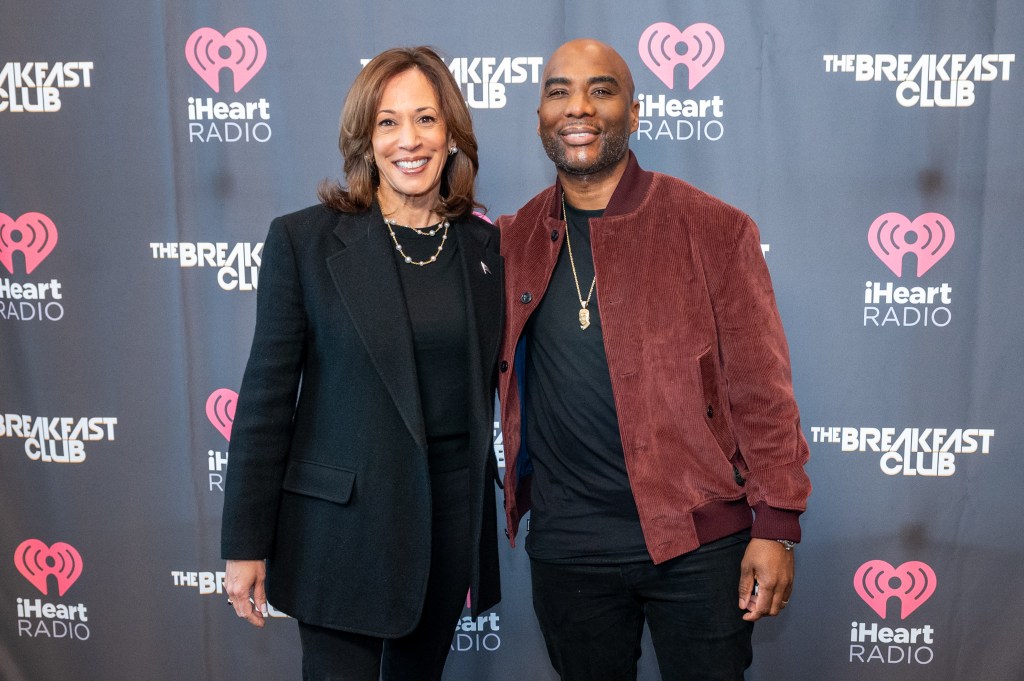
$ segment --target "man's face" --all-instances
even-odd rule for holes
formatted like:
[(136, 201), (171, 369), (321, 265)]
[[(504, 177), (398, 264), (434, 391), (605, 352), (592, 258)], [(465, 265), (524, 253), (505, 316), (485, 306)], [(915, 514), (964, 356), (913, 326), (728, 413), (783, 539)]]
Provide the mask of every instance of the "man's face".
[(545, 150), (558, 169), (570, 175), (587, 176), (610, 172), (627, 158), (629, 135), (638, 128), (638, 104), (632, 101), (632, 81), (627, 66), (612, 49), (599, 43), (575, 41), (557, 49), (547, 64), (538, 112), (538, 132)]

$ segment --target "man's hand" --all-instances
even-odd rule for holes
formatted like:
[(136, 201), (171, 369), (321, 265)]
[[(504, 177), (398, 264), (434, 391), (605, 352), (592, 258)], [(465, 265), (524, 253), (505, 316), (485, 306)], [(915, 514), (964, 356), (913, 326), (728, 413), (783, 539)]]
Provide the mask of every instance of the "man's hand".
[(764, 616), (777, 616), (788, 603), (793, 588), (794, 572), (794, 551), (786, 549), (784, 545), (774, 540), (754, 538), (750, 541), (741, 564), (741, 575), (739, 585), (739, 608), (749, 611), (742, 616), (745, 621), (755, 621)]
[(233, 607), (238, 617), (243, 618), (253, 625), (259, 627), (264, 627), (267, 610), (267, 602), (264, 589), (265, 577), (265, 564), (263, 560), (228, 560), (226, 564), (226, 571), (224, 580), (229, 602)]

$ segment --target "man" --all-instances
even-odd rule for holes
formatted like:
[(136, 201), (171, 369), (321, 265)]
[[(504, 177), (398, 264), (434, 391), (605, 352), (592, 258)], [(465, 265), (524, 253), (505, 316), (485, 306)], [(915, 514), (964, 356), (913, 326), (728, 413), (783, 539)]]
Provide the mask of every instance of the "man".
[(506, 333), (498, 372), (506, 459), (506, 512), (513, 545), (521, 516), (533, 508), (526, 547), (531, 559), (534, 606), (553, 665), (564, 681), (635, 679), (644, 622), (648, 622), (663, 679), (741, 679), (750, 662), (753, 621), (780, 613), (790, 597), (794, 571), (793, 545), (800, 540), (799, 518), (811, 488), (803, 467), (809, 455), (791, 385), (788, 351), (755, 225), (745, 214), (675, 178), (642, 170), (627, 145), (640, 114), (627, 64), (611, 47), (593, 40), (575, 40), (560, 47), (546, 63), (537, 131), (557, 170), (557, 182), (500, 223), (506, 268)]

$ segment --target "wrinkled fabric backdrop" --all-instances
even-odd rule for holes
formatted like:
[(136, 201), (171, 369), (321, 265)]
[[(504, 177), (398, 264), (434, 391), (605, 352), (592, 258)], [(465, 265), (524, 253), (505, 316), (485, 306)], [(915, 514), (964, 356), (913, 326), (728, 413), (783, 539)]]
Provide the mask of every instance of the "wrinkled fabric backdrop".
[[(757, 222), (789, 338), (814, 490), (804, 524), (795, 596), (783, 617), (758, 624), (751, 680), (1008, 679), (1021, 677), (1021, 511), (1022, 257), (1024, 4), (1002, 0), (881, 2), (538, 2), (238, 2), (35, 3), (12, 0), (0, 12), (0, 516), (0, 678), (11, 681), (59, 679), (295, 679), (301, 657), (294, 623), (282, 615), (260, 632), (237, 621), (222, 592), (219, 524), (234, 405), (252, 334), (262, 243), (271, 217), (314, 203), (317, 182), (341, 175), (336, 140), (342, 98), (365, 60), (393, 45), (431, 44), (443, 53), (471, 106), (480, 146), (479, 195), (492, 217), (512, 212), (555, 177), (535, 134), (539, 81), (547, 55), (567, 38), (594, 36), (618, 48), (634, 72), (642, 122), (630, 145), (646, 168), (676, 175), (746, 210)], [(527, 555), (504, 544), (502, 549), (504, 601), (484, 617), (460, 621), (445, 679), (553, 679), (531, 609)], [(654, 652), (645, 641), (640, 678), (657, 679)], [(495, 455), (504, 461), (498, 428)]]

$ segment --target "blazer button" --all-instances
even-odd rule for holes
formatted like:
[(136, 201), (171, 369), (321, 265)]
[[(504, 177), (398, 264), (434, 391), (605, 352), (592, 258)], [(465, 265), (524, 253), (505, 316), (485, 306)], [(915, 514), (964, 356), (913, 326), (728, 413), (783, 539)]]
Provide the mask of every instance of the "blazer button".
[(707, 417), (709, 418), (713, 418), (714, 414), (713, 406), (709, 405), (708, 404), (707, 413)]
[(500, 362), (500, 366), (499, 367), (501, 372), (507, 372), (508, 368), (508, 362), (504, 360)]
[(532, 294), (529, 292), (524, 292), (520, 298), (521, 303), (525, 304), (529, 304), (532, 300)]
[(558, 240), (558, 231), (556, 230), (552, 230), (551, 233), (551, 240), (554, 242)]

